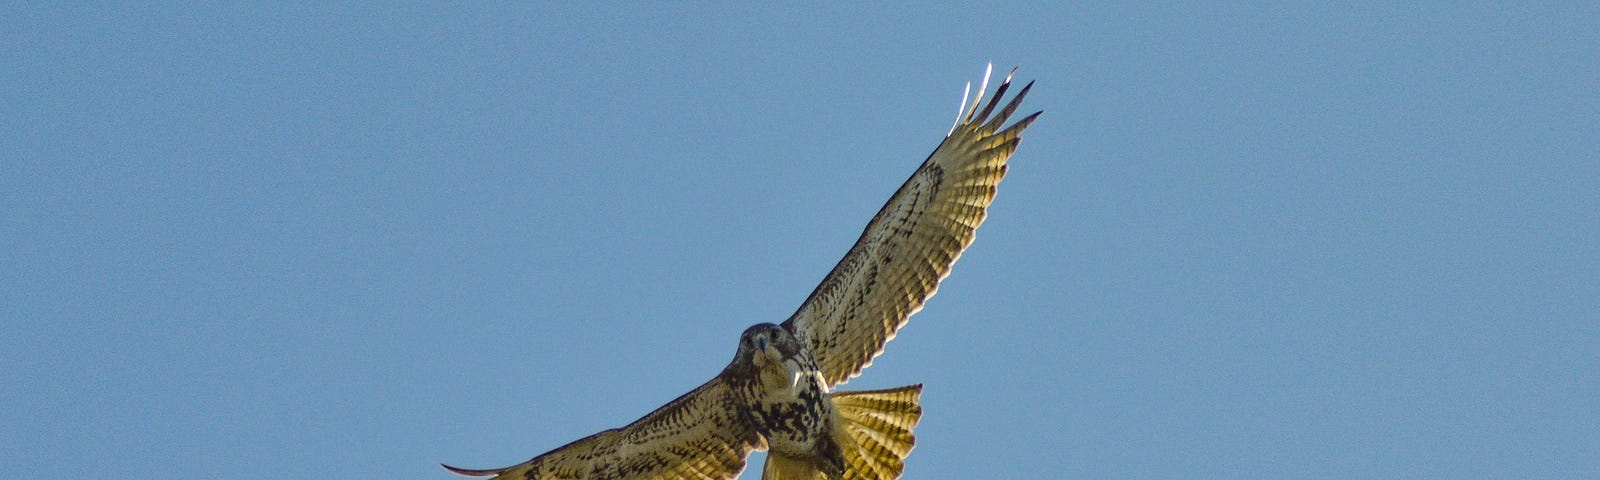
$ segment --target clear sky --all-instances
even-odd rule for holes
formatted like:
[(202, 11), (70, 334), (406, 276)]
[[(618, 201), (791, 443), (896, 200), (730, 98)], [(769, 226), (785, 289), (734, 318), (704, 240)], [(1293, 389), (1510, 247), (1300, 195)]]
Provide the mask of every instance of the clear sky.
[(747, 325), (783, 320), (843, 253), (871, 215), (949, 129), (966, 82), (979, 80), (987, 61), (1037, 83), (1024, 109), (1047, 111), (1027, 134), (980, 235), (936, 296), (850, 389), (925, 383), (925, 414), (905, 478), (1596, 478), (1600, 471), (1600, 5), (1438, 2), (1325, 6), (1216, 5), (1006, 7), (975, 4), (766, 8), (705, 5), (486, 6), (481, 4), (101, 5), (7, 4), (0, 22), (0, 478), (451, 478), (437, 463), (497, 468), (599, 430), (625, 424), (718, 373)]

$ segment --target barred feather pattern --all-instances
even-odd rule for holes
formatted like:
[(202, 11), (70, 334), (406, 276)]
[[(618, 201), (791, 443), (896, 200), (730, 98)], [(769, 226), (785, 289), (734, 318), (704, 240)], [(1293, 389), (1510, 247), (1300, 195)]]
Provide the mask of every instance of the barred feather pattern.
[(985, 103), (982, 88), (946, 138), (869, 222), (856, 242), (783, 326), (807, 342), (829, 387), (843, 383), (866, 368), (901, 327), (932, 297), (963, 251), (971, 244), (1002, 179), (1008, 170), (1008, 160), (1021, 142), (1021, 134), (1042, 112), (1031, 114), (1005, 127), (1031, 88), (1031, 82), (996, 113), (995, 109), (1010, 86), (1010, 74)]
[(765, 443), (748, 420), (737, 380), (749, 380), (750, 375), (729, 375), (731, 368), (709, 382), (626, 426), (601, 432), (570, 443), (517, 465), (496, 469), (476, 470), (445, 466), (449, 471), (468, 476), (493, 476), (492, 480), (605, 480), (609, 479), (680, 480), (723, 480), (738, 477), (750, 452), (766, 447)]
[(895, 480), (903, 473), (905, 459), (915, 445), (913, 430), (919, 421), (922, 411), (919, 401), (922, 386), (918, 384), (894, 389), (848, 392), (836, 392), (832, 398), (848, 442), (842, 441), (845, 460), (849, 467), (844, 480)]

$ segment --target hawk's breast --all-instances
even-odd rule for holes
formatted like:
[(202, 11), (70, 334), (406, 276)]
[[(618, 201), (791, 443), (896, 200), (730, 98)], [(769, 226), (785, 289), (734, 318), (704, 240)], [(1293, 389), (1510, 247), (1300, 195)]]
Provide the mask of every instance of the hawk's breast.
[(818, 442), (829, 437), (828, 421), (832, 418), (832, 404), (815, 362), (807, 355), (802, 353), (782, 362), (784, 382), (760, 382), (756, 383), (758, 390), (751, 414), (758, 429), (766, 436), (771, 450), (799, 455), (814, 452)]

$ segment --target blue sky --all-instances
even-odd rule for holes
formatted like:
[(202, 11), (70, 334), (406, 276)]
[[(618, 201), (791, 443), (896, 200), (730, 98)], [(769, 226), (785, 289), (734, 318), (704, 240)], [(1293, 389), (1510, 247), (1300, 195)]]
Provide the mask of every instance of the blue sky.
[(1600, 22), (1598, 6), (1431, 2), (1411, 5), (885, 6), (802, 7), (599, 5), (7, 5), (0, 11), (0, 477), (262, 478), (451, 478), (436, 463), (481, 467), (509, 465), (589, 433), (627, 423), (717, 373), (747, 325), (786, 318), (855, 238), (863, 224), (950, 127), (965, 82), (978, 80), (987, 61), (1038, 82), (1025, 108), (1047, 111), (1028, 132), (988, 221), (939, 293), (850, 389), (925, 383), (925, 415), (905, 478), (1593, 478), (1600, 469)]

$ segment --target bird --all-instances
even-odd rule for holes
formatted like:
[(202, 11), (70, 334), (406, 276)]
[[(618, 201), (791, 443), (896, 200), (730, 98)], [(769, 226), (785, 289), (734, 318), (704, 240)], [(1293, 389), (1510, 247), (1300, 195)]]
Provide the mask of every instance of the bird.
[(991, 96), (985, 97), (992, 63), (968, 105), (969, 82), (954, 124), (937, 147), (870, 220), (854, 244), (792, 315), (779, 324), (759, 323), (743, 330), (733, 359), (714, 378), (627, 425), (593, 434), (512, 466), (490, 469), (443, 468), (462, 476), (493, 476), (493, 480), (734, 479), (743, 472), (749, 454), (766, 450), (763, 480), (891, 480), (899, 478), (915, 441), (913, 430), (921, 418), (921, 384), (879, 390), (837, 391), (833, 389), (859, 375), (931, 296), (976, 235), (1024, 132), (1043, 112), (1039, 111), (1006, 125), (1034, 84), (1030, 82), (996, 112), (1017, 69), (1013, 68)]

